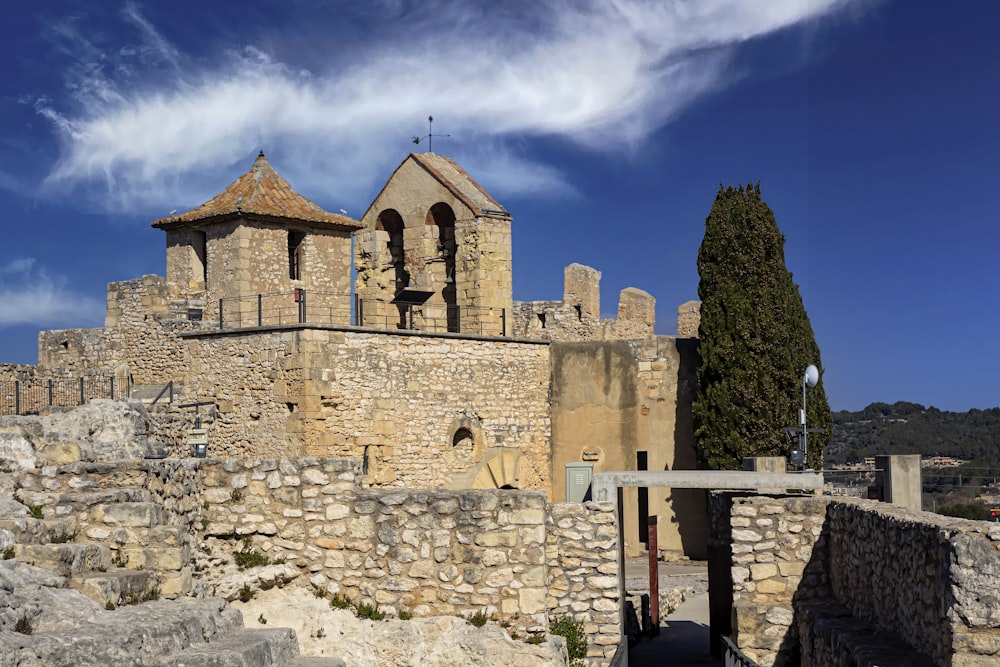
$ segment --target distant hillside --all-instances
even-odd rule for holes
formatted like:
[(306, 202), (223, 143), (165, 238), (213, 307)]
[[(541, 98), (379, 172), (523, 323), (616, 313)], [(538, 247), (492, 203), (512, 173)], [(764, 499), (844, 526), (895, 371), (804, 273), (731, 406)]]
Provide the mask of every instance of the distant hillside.
[(926, 456), (950, 456), (971, 461), (980, 466), (1000, 469), (1000, 407), (983, 410), (974, 409), (964, 413), (948, 412), (910, 402), (898, 402), (893, 404), (874, 403), (857, 412), (843, 411), (833, 412), (834, 429), (831, 444), (824, 450), (824, 465), (829, 465), (863, 461), (864, 457), (879, 454), (920, 454)]

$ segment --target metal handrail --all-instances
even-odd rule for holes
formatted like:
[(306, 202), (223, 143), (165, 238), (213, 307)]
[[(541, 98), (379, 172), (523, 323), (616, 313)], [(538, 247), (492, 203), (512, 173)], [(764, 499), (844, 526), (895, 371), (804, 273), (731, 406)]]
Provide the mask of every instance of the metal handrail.
[(173, 400), (173, 395), (174, 385), (172, 380), (165, 385), (153, 400), (150, 405), (151, 406), (156, 405), (159, 400), (163, 397), (164, 393), (169, 392), (169, 397), (167, 402), (172, 404)]
[(219, 329), (234, 329), (295, 324), (323, 324), (391, 330), (407, 330), (507, 336), (507, 314), (504, 308), (470, 307), (439, 303), (411, 304), (364, 298), (346, 293), (298, 288), (292, 291), (263, 293), (242, 297), (225, 297), (218, 300)]

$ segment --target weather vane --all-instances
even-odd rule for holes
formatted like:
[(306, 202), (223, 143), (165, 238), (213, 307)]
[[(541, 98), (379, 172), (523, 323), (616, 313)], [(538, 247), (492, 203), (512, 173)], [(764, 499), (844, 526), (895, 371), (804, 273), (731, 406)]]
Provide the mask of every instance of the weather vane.
[[(433, 116), (428, 116), (429, 132), (425, 137), (418, 137), (416, 136), (412, 137), (412, 143), (420, 145), (419, 144), (423, 139), (427, 139), (428, 152), (433, 152), (432, 145), (433, 136), (432, 130)], [(440, 137), (450, 137), (449, 133), (442, 135), (436, 135)]]

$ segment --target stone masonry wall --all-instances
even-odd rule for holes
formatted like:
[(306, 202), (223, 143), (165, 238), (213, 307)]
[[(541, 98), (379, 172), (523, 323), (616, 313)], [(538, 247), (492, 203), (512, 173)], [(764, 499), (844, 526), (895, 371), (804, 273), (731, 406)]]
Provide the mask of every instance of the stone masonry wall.
[[(368, 459), (373, 485), (448, 488), (456, 476), (472, 467), (490, 447), (514, 448), (521, 453), (516, 487), (547, 490), (550, 425), (548, 406), (549, 362), (547, 345), (475, 340), (468, 338), (385, 334), (305, 328), (278, 332), (198, 335), (187, 339), (191, 363), (185, 393), (193, 400), (214, 401), (219, 408), (210, 432), (210, 453), (222, 456), (283, 456), (314, 455)], [(472, 440), (455, 443), (456, 425), (465, 421), (476, 422)]]
[(159, 276), (147, 275), (139, 279), (108, 284), (108, 303), (105, 328), (43, 331), (39, 335), (39, 365), (43, 372), (85, 373), (97, 371), (111, 375), (131, 376), (135, 385), (164, 384), (170, 380), (181, 381), (189, 364), (184, 343), (176, 334), (212, 327), (209, 321), (188, 321), (186, 311), (168, 300), (166, 281)]
[(546, 557), (549, 570), (548, 599), (549, 612), (552, 617), (566, 615), (583, 622), (589, 641), (587, 663), (592, 666), (608, 664), (614, 656), (620, 641), (619, 591), (618, 586), (618, 543), (614, 504), (586, 502), (549, 505), (546, 524)]
[(991, 665), (1000, 662), (1000, 540), (1000, 528), (994, 523), (957, 519), (924, 512), (914, 512), (883, 503), (858, 499), (831, 503), (827, 514), (830, 537), (829, 575), (834, 596), (857, 617), (881, 632), (894, 632), (909, 645), (941, 665)]
[(995, 524), (951, 518), (860, 499), (737, 497), (725, 502), (722, 494), (713, 494), (713, 516), (720, 516), (720, 503), (731, 501), (733, 633), (739, 647), (762, 665), (859, 666), (872, 663), (865, 660), (894, 660), (894, 664), (968, 666), (993, 665), (1000, 659), (1000, 536)]
[(754, 496), (732, 498), (730, 525), (731, 529), (733, 610), (733, 637), (740, 649), (763, 666), (795, 664), (797, 649), (794, 604), (807, 599), (822, 598), (827, 591), (828, 577), (822, 565), (825, 544), (822, 538), (828, 499), (808, 497), (777, 498)]
[(483, 613), (524, 633), (547, 631), (550, 619), (567, 614), (582, 622), (589, 641), (588, 666), (607, 666), (618, 647), (617, 528), (612, 504), (549, 505), (541, 492), (507, 491), (445, 491), (360, 488), (360, 462), (341, 459), (193, 459), (51, 466), (19, 473), (18, 486), (24, 501), (41, 506), (47, 517), (76, 513), (79, 537), (117, 549), (119, 544), (135, 541), (122, 533), (136, 529), (109, 530), (72, 505), (80, 491), (142, 489), (142, 497), (160, 505), (177, 543), (152, 551), (148, 548), (120, 554), (125, 560), (142, 555), (144, 567), (158, 571), (164, 591), (221, 594), (219, 588), (235, 568), (219, 572), (203, 566), (207, 560), (250, 548), (293, 572), (282, 580), (328, 596), (343, 595), (354, 601), (374, 603), (390, 613), (409, 612), (417, 616)]

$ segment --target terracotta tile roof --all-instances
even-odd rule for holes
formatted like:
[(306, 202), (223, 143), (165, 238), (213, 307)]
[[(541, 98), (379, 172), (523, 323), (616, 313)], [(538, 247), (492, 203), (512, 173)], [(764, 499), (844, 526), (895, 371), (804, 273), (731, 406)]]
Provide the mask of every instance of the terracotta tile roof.
[(481, 216), (511, 218), (510, 214), (461, 168), (454, 161), (447, 157), (428, 152), (420, 154), (414, 153), (409, 154), (412, 158), (454, 194), (461, 201), (469, 207), (477, 217)]
[(190, 211), (156, 220), (152, 223), (152, 227), (163, 228), (176, 224), (244, 216), (327, 224), (348, 231), (362, 228), (362, 224), (356, 220), (347, 216), (328, 212), (295, 191), (286, 180), (275, 171), (261, 151), (250, 170), (209, 201)]

